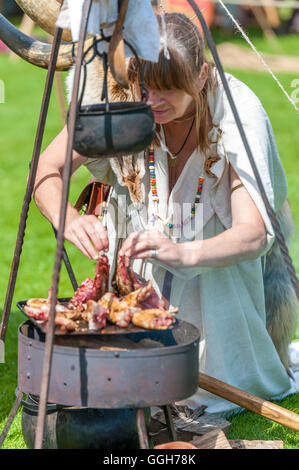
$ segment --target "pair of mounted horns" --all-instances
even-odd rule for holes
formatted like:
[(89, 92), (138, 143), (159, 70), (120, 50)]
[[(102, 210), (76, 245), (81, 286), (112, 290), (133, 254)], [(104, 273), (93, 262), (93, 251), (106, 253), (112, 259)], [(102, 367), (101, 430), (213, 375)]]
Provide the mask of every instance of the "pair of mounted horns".
[[(51, 45), (31, 38), (17, 29), (2, 15), (0, 15), (0, 39), (14, 52), (22, 58), (32, 64), (44, 68), (48, 68), (51, 52)], [(54, 35), (56, 22), (58, 17), (62, 0), (16, 0), (17, 3), (26, 14), (38, 25), (49, 34)], [(56, 70), (61, 71), (68, 70), (73, 63), (72, 50), (72, 44), (62, 44), (59, 51)], [(72, 42), (71, 32), (65, 28), (62, 37), (63, 41)]]

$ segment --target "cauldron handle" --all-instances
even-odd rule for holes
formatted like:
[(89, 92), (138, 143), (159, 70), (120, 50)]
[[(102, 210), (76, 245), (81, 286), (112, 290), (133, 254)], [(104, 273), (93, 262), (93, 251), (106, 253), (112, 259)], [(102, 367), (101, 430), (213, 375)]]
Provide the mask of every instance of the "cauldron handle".
[[(86, 85), (87, 73), (87, 66), (97, 55), (103, 60), (104, 72), (104, 81), (101, 100), (105, 98), (106, 102), (106, 108), (109, 107), (107, 80), (108, 62), (106, 53), (100, 53), (97, 49), (97, 44), (104, 40), (108, 42), (112, 37), (107, 37), (102, 33), (102, 38), (98, 39), (94, 38), (93, 44), (85, 51), (83, 58), (84, 63), (83, 78), (82, 87), (79, 99), (77, 105), (77, 115), (79, 115), (80, 110), (82, 107), (82, 103)], [(149, 93), (145, 86), (144, 79), (144, 75), (143, 68), (140, 61), (139, 57), (135, 49), (128, 41), (124, 39), (125, 45), (130, 48), (137, 62), (140, 75), (140, 86), (141, 102), (147, 102)], [(85, 57), (87, 56), (91, 48), (95, 49), (91, 58), (87, 61), (85, 61)], [(79, 120), (77, 120), (76, 127), (80, 125)], [(110, 111), (107, 108), (106, 111)]]

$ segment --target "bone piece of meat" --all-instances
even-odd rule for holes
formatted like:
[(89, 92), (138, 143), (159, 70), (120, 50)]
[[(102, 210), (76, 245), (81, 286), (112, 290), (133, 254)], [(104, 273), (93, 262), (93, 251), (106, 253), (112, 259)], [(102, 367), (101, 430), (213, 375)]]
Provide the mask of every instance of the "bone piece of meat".
[(126, 256), (122, 256), (118, 255), (115, 272), (113, 278), (112, 282), (112, 286), (119, 297), (124, 296), (137, 289), (143, 285), (137, 279), (133, 270), (130, 263), (130, 259)]
[(73, 297), (69, 302), (68, 307), (70, 309), (78, 309), (85, 310), (85, 304), (90, 300), (98, 301), (108, 290), (109, 272), (109, 268), (108, 259), (106, 255), (102, 255), (99, 259), (96, 264), (95, 273), (95, 279), (86, 278), (76, 291)]
[(94, 289), (94, 280), (90, 279), (91, 278), (86, 278), (78, 288), (71, 299), (68, 304), (68, 308), (71, 309), (82, 309), (83, 311), (85, 304), (89, 301), (87, 300), (93, 299)]
[[(48, 299), (29, 299), (26, 304), (24, 308), (25, 313), (37, 321), (47, 321), (48, 319), (50, 308), (50, 303)], [(56, 309), (56, 314), (65, 314), (69, 312), (67, 308), (57, 302)]]
[(27, 299), (26, 305), (31, 307), (38, 308), (45, 305), (49, 305), (50, 301), (49, 298), (33, 298), (28, 300)]
[(111, 323), (115, 324), (120, 327), (124, 328), (128, 326), (134, 313), (136, 313), (140, 308), (141, 303), (151, 295), (152, 289), (152, 285), (150, 280), (147, 285), (143, 286), (136, 290), (123, 297), (119, 298), (114, 294), (110, 293), (105, 294), (100, 300), (99, 302), (103, 307), (108, 309), (108, 319)]
[(61, 330), (72, 331), (74, 331), (78, 329), (76, 322), (68, 318), (64, 315), (60, 313), (58, 313), (55, 318), (55, 324), (59, 326)]
[(93, 300), (97, 301), (98, 300), (107, 292), (108, 292), (109, 284), (108, 285), (109, 279), (109, 271), (110, 269), (108, 259), (106, 255), (102, 255), (99, 259), (96, 264), (95, 273), (94, 283)]
[[(138, 289), (146, 285), (147, 281), (133, 271), (130, 260), (127, 256), (122, 256), (118, 255), (117, 263), (115, 272), (113, 278), (112, 282), (112, 286), (119, 297), (129, 295), (133, 291)], [(141, 308), (148, 309), (152, 308), (163, 309), (165, 310), (168, 309), (169, 303), (163, 296), (161, 300), (156, 292), (152, 286), (151, 294), (140, 306)]]
[(110, 322), (121, 328), (125, 328), (128, 327), (134, 312), (137, 310), (133, 308), (126, 308), (128, 309), (123, 310), (125, 309), (120, 310), (114, 309), (113, 310), (109, 312), (108, 319)]
[(24, 308), (25, 313), (32, 318), (37, 321), (44, 321), (48, 320), (49, 310), (49, 306), (47, 305), (40, 306), (38, 307), (34, 307), (26, 305)]
[(132, 316), (135, 311), (134, 308), (129, 306), (128, 303), (124, 302), (120, 299), (113, 293), (107, 293), (99, 300), (98, 304), (102, 305), (102, 307), (107, 309), (108, 313), (108, 321), (122, 328), (124, 328), (128, 326), (131, 320)]
[(89, 300), (87, 303), (86, 314), (86, 318), (88, 322), (89, 328), (89, 330), (99, 330), (103, 329), (106, 325), (106, 320), (108, 313), (108, 309), (99, 303), (92, 300)]
[(160, 299), (157, 293), (152, 286), (151, 291), (151, 292), (147, 299), (143, 301), (139, 304), (142, 309), (152, 309), (167, 310), (169, 306), (169, 302), (163, 297)]
[(135, 325), (145, 329), (162, 330), (169, 328), (175, 321), (174, 316), (169, 312), (164, 310), (154, 309), (145, 309), (135, 313), (132, 318), (132, 323)]
[[(45, 327), (48, 320), (50, 308), (50, 302), (41, 302), (39, 306), (37, 302), (32, 302), (32, 299), (29, 300), (29, 305), (26, 305), (24, 308), (25, 313), (32, 318), (37, 321), (42, 322)], [(62, 306), (61, 304), (57, 304), (56, 307), (55, 324), (59, 326), (62, 330), (73, 331), (77, 329), (77, 324), (72, 319), (67, 317), (67, 312), (69, 312), (66, 307)], [(35, 306), (30, 306), (33, 304)]]

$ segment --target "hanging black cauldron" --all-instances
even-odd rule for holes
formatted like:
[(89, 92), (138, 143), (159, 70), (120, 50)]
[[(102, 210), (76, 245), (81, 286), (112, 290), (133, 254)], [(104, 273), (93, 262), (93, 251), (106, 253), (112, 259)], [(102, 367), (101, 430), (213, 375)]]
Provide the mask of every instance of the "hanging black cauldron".
[[(126, 41), (125, 42), (128, 47), (132, 49), (138, 64), (140, 79), (140, 89), (141, 101), (137, 102), (109, 102), (108, 95), (107, 77), (109, 64), (108, 65), (107, 53), (98, 53), (98, 43), (108, 38), (103, 37), (100, 39), (94, 39), (93, 45), (85, 51), (83, 62), (84, 66), (83, 85), (78, 103), (73, 148), (82, 155), (91, 158), (108, 157), (120, 155), (128, 155), (140, 152), (149, 147), (154, 138), (155, 128), (154, 116), (151, 107), (147, 102), (148, 93), (144, 85), (143, 70), (138, 56), (134, 48)], [(104, 103), (82, 106), (87, 76), (87, 66), (96, 56), (100, 56), (103, 62), (104, 72), (104, 80), (102, 92), (102, 100), (106, 99)], [(88, 55), (93, 48), (93, 55), (87, 60)]]

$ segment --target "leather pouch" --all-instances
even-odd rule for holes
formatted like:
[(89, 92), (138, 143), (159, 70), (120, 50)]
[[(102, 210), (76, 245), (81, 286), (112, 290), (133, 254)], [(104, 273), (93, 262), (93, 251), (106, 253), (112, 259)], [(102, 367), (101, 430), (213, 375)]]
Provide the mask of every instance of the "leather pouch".
[(83, 215), (94, 215), (98, 217), (102, 217), (103, 208), (104, 204), (107, 200), (109, 192), (111, 187), (110, 185), (92, 180), (85, 187), (79, 196), (77, 201), (74, 207)]

